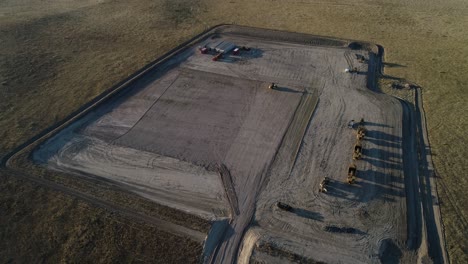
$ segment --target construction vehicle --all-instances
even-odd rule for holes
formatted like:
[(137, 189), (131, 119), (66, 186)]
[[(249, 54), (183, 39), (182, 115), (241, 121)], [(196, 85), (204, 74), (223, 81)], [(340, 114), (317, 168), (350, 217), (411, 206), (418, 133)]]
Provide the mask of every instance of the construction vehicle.
[(353, 156), (353, 160), (356, 160), (361, 159), (362, 155), (362, 145), (360, 141), (358, 140), (355, 145), (354, 148)]
[(366, 60), (364, 56), (359, 54), (354, 54), (356, 55), (356, 59), (357, 59), (359, 63), (364, 63)]
[(327, 193), (327, 189), (326, 188), (330, 181), (331, 180), (327, 177), (324, 177), (324, 178), (321, 182), (319, 186), (320, 186), (319, 188), (319, 192)]
[(275, 83), (271, 83), (269, 86), (269, 89), (273, 89), (277, 88), (277, 85)]
[(357, 134), (357, 139), (360, 140), (364, 138), (366, 130), (364, 127), (365, 126), (360, 125), (359, 127), (358, 125)]
[(222, 53), (218, 53), (217, 55), (212, 58), (212, 61), (217, 61), (222, 58)]
[(349, 165), (348, 170), (347, 180), (348, 184), (354, 184), (356, 180), (357, 169), (355, 164), (353, 163)]
[(294, 209), (291, 206), (285, 203), (280, 202), (276, 202), (278, 203), (276, 204), (279, 209), (287, 211), (291, 211)]
[(345, 71), (347, 73), (358, 73), (359, 72), (357, 67), (352, 67), (354, 68), (346, 68)]

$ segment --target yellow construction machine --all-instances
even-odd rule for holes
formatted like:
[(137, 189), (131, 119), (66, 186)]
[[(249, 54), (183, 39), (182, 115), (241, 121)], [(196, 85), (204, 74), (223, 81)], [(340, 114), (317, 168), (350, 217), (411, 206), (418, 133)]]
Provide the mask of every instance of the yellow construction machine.
[(362, 146), (361, 141), (358, 140), (355, 145), (354, 148), (353, 156), (353, 160), (356, 160), (361, 159), (362, 155)]
[(321, 181), (319, 188), (319, 192), (327, 193), (327, 189), (326, 188), (330, 181), (331, 180), (327, 177), (323, 177), (325, 178)]
[(360, 125), (357, 130), (357, 139), (360, 140), (364, 138), (365, 136), (366, 128), (365, 130), (364, 126)]
[(353, 163), (349, 165), (348, 170), (347, 180), (348, 184), (354, 184), (356, 180), (357, 169), (355, 164)]

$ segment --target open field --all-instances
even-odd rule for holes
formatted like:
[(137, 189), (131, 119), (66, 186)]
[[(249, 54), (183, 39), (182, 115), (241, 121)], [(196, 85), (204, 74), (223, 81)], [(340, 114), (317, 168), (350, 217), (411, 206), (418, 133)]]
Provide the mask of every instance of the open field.
[[(107, 263), (111, 262), (178, 263), (198, 263), (202, 250), (202, 242), (170, 234), (156, 226), (136, 221), (94, 206), (82, 201), (55, 191), (39, 188), (29, 181), (20, 180), (1, 174), (0, 186), (1, 190), (0, 199), (0, 223), (2, 227), (0, 231), (0, 259), (5, 263), (20, 263), (43, 262), (49, 263), (68, 262), (94, 262)], [(15, 195), (7, 190), (17, 190)], [(172, 247), (175, 243), (179, 247)]]
[[(2, 56), (0, 75), (2, 79), (1, 122), (2, 149), (3, 153), (65, 116), (87, 101), (181, 41), (199, 32), (206, 26), (226, 22), (234, 22), (248, 25), (336, 36), (377, 42), (386, 48), (386, 59), (389, 63), (384, 73), (396, 77), (404, 77), (423, 86), (423, 99), (428, 121), (430, 141), (437, 172), (441, 178), (438, 182), (450, 256), (454, 263), (466, 262), (467, 250), (466, 198), (464, 194), (466, 163), (466, 117), (466, 92), (462, 89), (468, 83), (466, 75), (467, 37), (463, 30), (468, 22), (466, 18), (467, 7), (465, 1), (400, 1), (389, 3), (382, 1), (362, 1), (354, 6), (344, 1), (323, 2), (269, 1), (237, 1), (228, 3), (211, 1), (199, 1), (189, 6), (186, 1), (139, 1), (130, 6), (126, 3), (113, 1), (63, 8), (35, 8), (44, 5), (42, 1), (31, 1), (32, 5), (16, 7), (7, 2), (2, 2), (0, 21), (1, 28)], [(15, 16), (16, 8), (27, 11)], [(35, 187), (25, 185), (23, 193), (28, 194), (27, 189)], [(17, 209), (27, 215), (27, 209)], [(5, 188), (5, 192), (10, 192), (12, 188)], [(70, 208), (70, 213), (77, 209)]]

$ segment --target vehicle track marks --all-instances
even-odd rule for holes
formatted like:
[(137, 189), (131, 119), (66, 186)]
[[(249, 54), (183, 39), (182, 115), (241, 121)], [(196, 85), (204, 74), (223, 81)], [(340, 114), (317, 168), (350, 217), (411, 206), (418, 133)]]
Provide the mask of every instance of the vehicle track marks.
[(151, 216), (143, 214), (135, 210), (125, 207), (120, 206), (74, 189), (40, 178), (23, 174), (12, 169), (9, 169), (8, 172), (18, 178), (25, 179), (36, 184), (44, 186), (53, 190), (61, 192), (96, 206), (121, 215), (130, 219), (147, 223), (166, 231), (175, 235), (184, 237), (187, 236), (196, 241), (203, 242), (207, 235), (199, 231), (195, 230), (176, 224)]
[(228, 200), (231, 208), (232, 214), (232, 216), (240, 214), (238, 200), (230, 172), (226, 166), (225, 164), (221, 164), (218, 168), (218, 171), (220, 175), (222, 183), (224, 187), (226, 194)]

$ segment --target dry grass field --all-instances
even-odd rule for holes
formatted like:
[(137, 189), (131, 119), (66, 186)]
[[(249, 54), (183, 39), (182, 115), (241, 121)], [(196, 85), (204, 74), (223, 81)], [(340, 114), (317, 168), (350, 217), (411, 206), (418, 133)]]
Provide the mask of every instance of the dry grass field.
[(19, 181), (1, 174), (0, 189), (0, 222), (2, 227), (0, 231), (0, 259), (2, 263), (74, 263), (78, 262), (97, 263), (131, 262), (138, 263), (198, 263), (202, 246), (199, 242), (170, 234), (153, 226), (131, 221), (106, 210), (95, 208), (81, 201), (60, 193), (37, 187), (26, 181)]
[[(468, 164), (465, 158), (468, 154), (467, 118), (468, 52), (466, 28), (468, 24), (468, 3), (463, 0), (444, 1), (440, 0), (361, 0), (357, 1), (241, 0), (224, 1), (204, 0), (138, 0), (129, 2), (120, 0), (85, 0), (75, 1), (53, 0), (27, 0), (21, 1), (5, 0), (0, 2), (0, 156), (64, 117), (85, 103), (175, 46), (207, 28), (222, 23), (231, 23), (375, 42), (384, 47), (386, 64), (384, 79), (405, 78), (421, 86), (428, 125), (430, 145), (438, 178), (438, 186), (449, 256), (453, 263), (468, 263), (468, 212), (466, 191)], [(178, 261), (167, 250), (155, 251), (150, 247), (163, 248), (156, 229), (148, 227), (135, 227), (131, 222), (86, 204), (5, 175), (1, 177), (0, 237), (2, 242), (0, 256), (1, 261), (37, 262), (43, 260), (71, 261), (88, 257), (104, 262), (120, 259), (149, 262), (155, 259)], [(185, 250), (186, 258), (193, 260), (202, 248), (185, 241), (192, 250)], [(123, 241), (123, 250), (110, 247), (116, 243), (104, 243), (104, 236)], [(174, 244), (178, 238), (167, 235)], [(136, 242), (128, 243), (122, 237)]]

